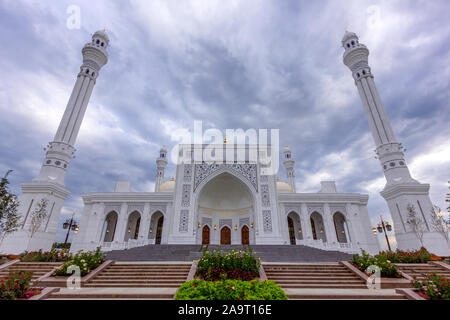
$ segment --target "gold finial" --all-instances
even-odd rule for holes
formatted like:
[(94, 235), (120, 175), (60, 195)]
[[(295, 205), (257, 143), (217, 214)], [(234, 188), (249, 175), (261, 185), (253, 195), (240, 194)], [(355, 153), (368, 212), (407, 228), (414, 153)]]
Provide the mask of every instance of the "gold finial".
[(174, 181), (174, 177), (172, 175), (171, 181)]
[(278, 176), (277, 178), (277, 182), (280, 182), (280, 180)]
[(105, 29), (104, 27), (103, 32), (106, 33), (106, 28)]
[(225, 135), (224, 144), (228, 143), (227, 142), (226, 136)]

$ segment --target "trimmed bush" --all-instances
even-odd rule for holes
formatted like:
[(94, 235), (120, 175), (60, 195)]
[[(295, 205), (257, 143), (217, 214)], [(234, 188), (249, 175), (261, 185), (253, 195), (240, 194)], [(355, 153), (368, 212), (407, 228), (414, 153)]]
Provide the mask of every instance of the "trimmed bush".
[(10, 271), (7, 277), (0, 279), (0, 300), (6, 300), (27, 299), (36, 294), (40, 294), (41, 290), (40, 288), (30, 288), (30, 283), (32, 278), (33, 272), (17, 271)]
[(362, 251), (362, 255), (354, 254), (351, 262), (354, 266), (358, 268), (362, 271), (370, 275), (368, 271), (367, 273), (367, 268), (372, 265), (378, 266), (382, 277), (398, 278), (402, 277), (397, 267), (388, 260), (386, 256), (380, 255), (372, 256), (363, 250)]
[(195, 279), (183, 284), (178, 290), (175, 296), (175, 300), (258, 300), (288, 300), (285, 292), (272, 281), (248, 281), (234, 280), (214, 281), (214, 282)]
[(450, 281), (444, 277), (435, 274), (427, 275), (427, 279), (425, 281), (421, 281), (415, 280), (413, 285), (417, 290), (419, 295), (428, 300), (450, 300)]
[(222, 253), (220, 250), (211, 252), (205, 250), (202, 257), (199, 261), (195, 275), (196, 276), (205, 280), (214, 281), (226, 279), (230, 279), (251, 280), (259, 277), (260, 259), (255, 257), (250, 247), (249, 249), (236, 251), (232, 250), (227, 253)]
[(54, 272), (52, 276), (68, 276), (67, 270), (70, 266), (74, 265), (80, 267), (81, 277), (86, 275), (105, 261), (105, 256), (100, 250), (99, 246), (96, 251), (91, 251), (85, 252), (82, 250), (80, 251), (71, 258), (71, 260), (65, 263), (58, 269)]
[(385, 258), (393, 263), (426, 263), (432, 259), (432, 254), (426, 250), (423, 246), (420, 250), (414, 251), (404, 251), (397, 249), (395, 252), (391, 251), (385, 251), (381, 252), (376, 256), (381, 256)]
[(68, 251), (64, 250), (58, 250), (52, 249), (51, 251), (47, 252), (42, 252), (42, 250), (38, 251), (30, 252), (26, 252), (22, 254), (21, 253), (20, 260), (23, 262), (62, 262), (69, 261), (72, 257), (72, 256)]

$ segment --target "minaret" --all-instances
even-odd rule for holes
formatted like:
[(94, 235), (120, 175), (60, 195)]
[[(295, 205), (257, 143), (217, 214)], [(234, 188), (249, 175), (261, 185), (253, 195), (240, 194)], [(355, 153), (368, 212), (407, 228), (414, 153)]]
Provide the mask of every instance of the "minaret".
[(431, 215), (432, 205), (429, 195), (429, 185), (420, 183), (412, 178), (405, 161), (402, 144), (397, 142), (379, 94), (375, 84), (373, 75), (368, 64), (369, 51), (366, 46), (360, 43), (356, 34), (352, 32), (346, 32), (342, 40), (342, 44), (345, 50), (343, 57), (344, 64), (351, 70), (363, 105), (376, 146), (376, 155), (380, 162), (387, 182), (381, 194), (386, 200), (395, 225), (396, 240), (399, 249), (418, 249), (421, 245), (407, 221), (407, 205), (413, 205), (417, 216), (423, 221), (424, 235), (423, 241), (426, 248), (436, 254), (450, 254), (447, 245), (441, 245), (442, 239), (438, 233), (433, 230), (431, 223)]
[[(65, 187), (64, 178), (71, 159), (75, 152), (74, 146), (86, 109), (100, 70), (108, 61), (107, 48), (110, 40), (105, 31), (97, 31), (92, 37), (92, 41), (86, 44), (82, 49), (83, 61), (73, 90), (53, 141), (48, 144), (45, 159), (38, 176), (29, 183), (22, 184), (22, 194), (20, 200), (19, 212), (22, 217), (22, 225), (18, 231), (7, 237), (2, 245), (1, 251), (12, 253), (21, 252), (25, 250), (50, 249), (56, 234), (61, 209), (64, 201), (70, 193)], [(42, 223), (39, 230), (29, 242), (29, 230), (31, 215), (37, 205), (43, 198), (48, 199), (47, 216)]]
[(284, 158), (283, 163), (285, 167), (288, 181), (288, 183), (291, 187), (293, 192), (295, 193), (296, 192), (295, 185), (295, 181), (294, 166), (295, 162), (292, 157), (291, 151), (287, 145), (284, 149)]
[(167, 150), (165, 146), (163, 146), (160, 151), (159, 157), (158, 157), (156, 161), (157, 165), (157, 172), (155, 186), (155, 192), (159, 192), (159, 188), (163, 181), (165, 169), (168, 163), (167, 158)]

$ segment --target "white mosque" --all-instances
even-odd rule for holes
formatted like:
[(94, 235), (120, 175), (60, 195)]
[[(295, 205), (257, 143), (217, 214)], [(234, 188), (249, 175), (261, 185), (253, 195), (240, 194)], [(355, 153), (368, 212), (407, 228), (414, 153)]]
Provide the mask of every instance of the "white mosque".
[[(246, 156), (242, 161), (228, 158), (222, 161), (211, 162), (200, 160), (193, 156), (196, 150), (204, 151), (208, 146), (203, 144), (185, 144), (179, 146), (179, 157), (184, 160), (176, 163), (176, 176), (163, 182), (165, 169), (168, 164), (166, 147), (162, 148), (156, 160), (157, 172), (154, 192), (133, 192), (129, 182), (117, 182), (114, 192), (83, 195), (84, 206), (79, 229), (72, 242), (72, 251), (89, 250), (100, 246), (106, 251), (148, 245), (171, 244), (228, 244), (301, 245), (353, 253), (364, 249), (372, 253), (379, 252), (378, 240), (373, 233), (367, 209), (368, 195), (338, 192), (334, 181), (322, 181), (317, 193), (297, 193), (295, 187), (294, 160), (290, 148), (284, 148), (282, 155), (288, 182), (278, 180), (276, 173), (268, 174), (264, 172), (264, 161), (270, 156), (266, 150), (273, 149), (250, 144), (236, 144), (225, 140), (223, 144), (214, 145), (215, 151), (226, 153), (226, 148), (243, 152)], [(37, 249), (48, 250), (54, 241), (62, 206), (69, 193), (64, 184), (64, 177), (70, 161), (75, 151), (74, 144), (94, 86), (101, 68), (107, 63), (109, 39), (105, 31), (97, 31), (83, 49), (83, 64), (54, 140), (50, 142), (39, 177), (23, 185), (19, 211), (23, 218), (20, 230), (8, 236), (0, 247), (0, 251), (14, 253)], [(368, 118), (387, 183), (381, 194), (387, 201), (394, 222), (398, 247), (402, 249), (414, 249), (420, 246), (406, 222), (406, 209), (409, 204), (414, 205), (427, 224), (424, 241), (426, 247), (437, 254), (448, 254), (438, 234), (430, 228), (430, 218), (426, 213), (431, 210), (431, 202), (428, 195), (429, 185), (420, 183), (411, 178), (400, 144), (396, 141), (368, 65), (369, 52), (354, 33), (346, 32), (341, 44), (345, 47), (344, 62), (351, 70)], [(30, 213), (43, 197), (49, 201), (49, 214), (36, 235), (29, 241), (27, 232), (30, 222)], [(256, 159), (247, 155), (256, 150)]]

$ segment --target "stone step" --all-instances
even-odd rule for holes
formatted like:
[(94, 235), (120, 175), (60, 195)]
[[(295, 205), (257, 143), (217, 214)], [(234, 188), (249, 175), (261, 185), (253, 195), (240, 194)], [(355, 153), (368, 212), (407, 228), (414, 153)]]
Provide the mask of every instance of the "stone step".
[(120, 300), (129, 299), (168, 299), (173, 299), (177, 289), (171, 288), (162, 288), (156, 289), (136, 288), (132, 289), (116, 288), (83, 288), (78, 290), (61, 289), (59, 292), (53, 293), (47, 300), (65, 300), (69, 299), (78, 300), (76, 299), (85, 300), (91, 300), (122, 299)]
[(270, 276), (277, 275), (282, 275), (295, 277), (296, 276), (322, 276), (350, 276), (354, 275), (350, 272), (334, 273), (326, 273), (306, 272), (300, 272), (302, 273), (296, 272), (265, 272), (268, 277)]
[[(179, 280), (177, 279), (182, 279), (186, 280), (187, 274), (186, 276), (174, 275), (163, 275), (165, 276), (159, 275), (146, 275), (148, 276), (143, 276), (139, 277), (140, 280), (151, 279), (161, 279), (161, 278), (173, 280), (174, 279)], [(99, 275), (94, 278), (97, 279), (109, 279), (113, 280), (118, 279), (127, 279), (134, 278), (127, 275), (122, 275), (110, 274), (112, 275), (99, 274)]]
[(283, 279), (290, 280), (288, 279), (295, 280), (300, 280), (305, 279), (303, 280), (314, 279), (319, 279), (328, 280), (326, 279), (333, 280), (349, 280), (360, 279), (350, 275), (348, 276), (320, 276), (312, 275), (308, 276), (302, 275), (295, 276), (277, 275), (273, 275), (269, 277), (268, 278), (272, 280), (276, 279), (285, 280)]
[(335, 294), (337, 295), (329, 294), (318, 295), (306, 294), (291, 294), (287, 296), (291, 300), (408, 300), (405, 296), (397, 294), (393, 294), (389, 295), (390, 294), (378, 295), (371, 295), (369, 294), (365, 295), (357, 294), (359, 295), (351, 294)]
[(323, 284), (280, 284), (280, 287), (285, 288), (321, 288), (328, 289), (332, 288), (339, 289), (367, 289), (367, 286), (364, 284), (330, 284), (327, 283)]
[(188, 272), (160, 272), (156, 273), (136, 272), (115, 272), (105, 271), (98, 274), (101, 275), (110, 276), (115, 275), (119, 276), (136, 277), (143, 277), (156, 275), (163, 276), (182, 276), (186, 277), (190, 273)]
[(309, 279), (308, 280), (304, 279), (296, 280), (298, 279), (288, 279), (290, 280), (282, 279), (274, 279), (274, 278), (270, 280), (272, 280), (276, 282), (276, 283), (280, 285), (285, 284), (329, 284), (333, 285), (338, 284), (360, 284), (364, 283), (362, 281), (357, 279), (353, 280), (339, 280)]
[(119, 280), (105, 279), (94, 279), (89, 282), (89, 284), (165, 284), (163, 283), (172, 284), (177, 284), (184, 283), (185, 279), (177, 281), (175, 280), (160, 279), (144, 280), (138, 279), (134, 280), (130, 279), (121, 281)]
[(183, 283), (160, 284), (156, 283), (148, 284), (135, 284), (131, 285), (126, 283), (114, 283), (110, 284), (98, 283), (93, 284), (89, 283), (84, 285), (84, 287), (89, 288), (176, 288), (180, 287)]

